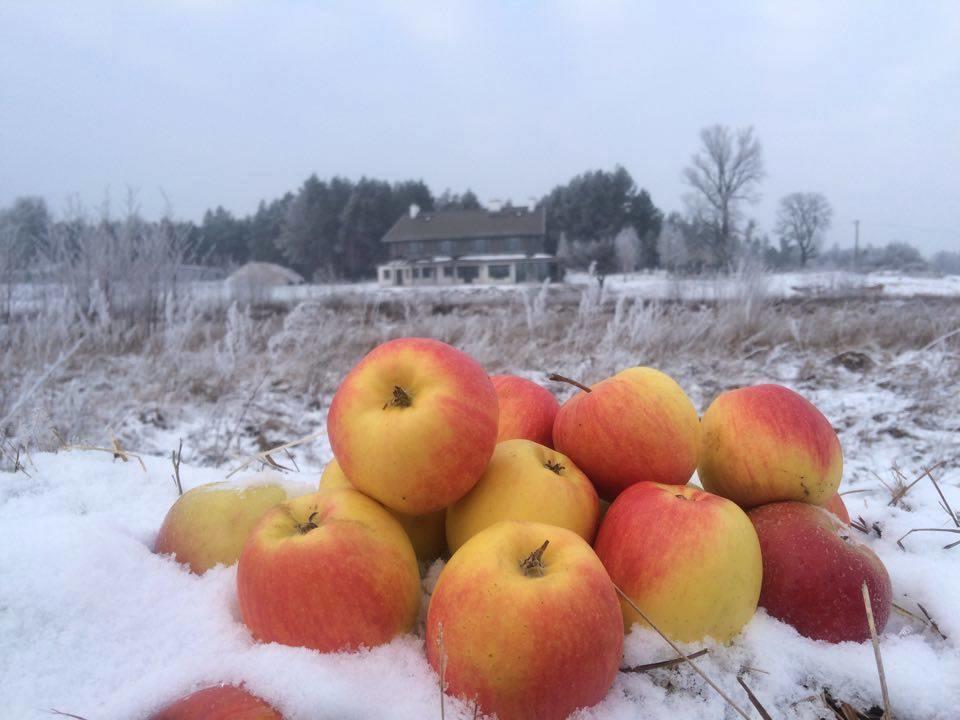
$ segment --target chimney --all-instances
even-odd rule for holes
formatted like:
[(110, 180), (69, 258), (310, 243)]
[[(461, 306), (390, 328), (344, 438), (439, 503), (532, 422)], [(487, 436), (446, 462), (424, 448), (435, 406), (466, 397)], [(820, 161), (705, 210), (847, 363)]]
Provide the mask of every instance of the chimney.
[(416, 204), (411, 204), (409, 207), (409, 217), (412, 219), (416, 219), (420, 212), (420, 207)]

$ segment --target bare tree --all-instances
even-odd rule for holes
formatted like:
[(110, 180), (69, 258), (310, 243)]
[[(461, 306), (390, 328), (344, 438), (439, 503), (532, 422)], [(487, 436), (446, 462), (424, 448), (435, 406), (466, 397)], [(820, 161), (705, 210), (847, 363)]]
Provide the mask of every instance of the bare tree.
[(816, 256), (822, 243), (822, 234), (830, 227), (833, 211), (824, 194), (813, 192), (798, 192), (789, 194), (782, 198), (779, 206), (775, 231), (784, 246), (797, 248), (800, 256), (801, 266), (805, 266), (808, 259)]
[(709, 243), (716, 262), (722, 266), (728, 266), (733, 258), (741, 205), (759, 200), (757, 186), (765, 175), (763, 164), (762, 148), (751, 127), (734, 131), (722, 124), (702, 129), (700, 135), (702, 147), (691, 159), (691, 164), (683, 171), (684, 179), (693, 191), (685, 198), (694, 220), (710, 228)]
[(621, 230), (614, 238), (614, 244), (617, 260), (621, 271), (625, 273), (630, 273), (637, 269), (641, 254), (641, 241), (635, 229), (631, 226), (627, 226)]

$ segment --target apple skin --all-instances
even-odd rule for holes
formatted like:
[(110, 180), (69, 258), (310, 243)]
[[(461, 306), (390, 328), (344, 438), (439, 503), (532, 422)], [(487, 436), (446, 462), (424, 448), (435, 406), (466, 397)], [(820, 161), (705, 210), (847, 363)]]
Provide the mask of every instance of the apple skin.
[(836, 493), (822, 506), (827, 510), (831, 512), (839, 518), (844, 524), (848, 525), (852, 522), (847, 508), (840, 494)]
[(498, 442), (514, 439), (527, 439), (547, 447), (553, 447), (552, 433), (554, 421), (560, 406), (555, 397), (543, 387), (527, 379), (512, 375), (496, 375), (491, 377), (499, 401), (499, 421)]
[(411, 515), (423, 515), (444, 509), (467, 493), (481, 476), (496, 444), (499, 411), (496, 392), (484, 369), (469, 356), (442, 342), (420, 338), (400, 338), (377, 346), (350, 371), (334, 396), (328, 416), (328, 430), (333, 453), (354, 487), (394, 510)]
[(278, 484), (266, 484), (244, 488), (235, 487), (225, 483), (210, 483), (190, 490), (181, 495), (168, 512), (158, 533), (153, 550), (158, 554), (172, 554), (178, 562), (186, 564), (193, 573), (201, 574), (218, 564), (231, 565), (237, 561), (249, 533), (267, 510), (289, 499), (285, 488)]
[[(481, 714), (496, 714), (500, 720), (561, 720), (578, 708), (594, 705), (603, 699), (616, 677), (622, 653), (623, 627), (616, 593), (605, 570), (587, 543), (572, 531), (544, 524), (504, 521), (480, 532), (454, 554), (439, 576), (427, 613), (426, 648), (430, 664), (443, 678), (449, 693), (471, 702), (476, 699)], [(544, 576), (526, 576), (520, 564), (546, 541), (550, 542), (542, 556)]]
[(782, 386), (767, 384), (728, 391), (717, 396), (702, 418), (702, 446), (698, 471), (703, 488), (732, 500), (746, 509), (769, 503), (792, 500), (822, 505), (838, 490), (842, 473), (842, 451), (837, 435), (830, 423), (814, 405), (798, 394)]
[(554, 447), (567, 456), (592, 480), (601, 498), (612, 501), (621, 492), (636, 482), (647, 481), (678, 485), (686, 485), (697, 465), (700, 428), (696, 410), (679, 385), (667, 375), (652, 368), (638, 367), (625, 370), (592, 386), (590, 392), (580, 391), (559, 408), (553, 431)]
[[(625, 490), (610, 506), (598, 532), (595, 549), (611, 578), (661, 631), (675, 641), (692, 642), (711, 637), (722, 643), (731, 640), (753, 616), (760, 595), (762, 566), (760, 543), (748, 517), (735, 503), (692, 486), (677, 486), (640, 482)], [(621, 599), (625, 628), (630, 629), (634, 623), (645, 624), (637, 612)]]
[(892, 608), (892, 585), (885, 566), (870, 548), (853, 538), (851, 530), (829, 511), (806, 503), (782, 502), (757, 507), (749, 512), (762, 548), (764, 573), (760, 604), (773, 617), (793, 626), (800, 634), (813, 639), (836, 643), (845, 641), (862, 642), (870, 638), (861, 587), (866, 581), (878, 632), (883, 632)]
[(471, 491), (448, 509), (446, 515), (446, 533), (451, 553), (455, 552), (474, 535), (496, 523), (505, 520), (541, 522), (566, 528), (576, 533), (589, 543), (593, 540), (599, 519), (599, 499), (591, 482), (565, 455), (529, 440), (515, 439), (498, 443), (486, 471)]
[[(421, 516), (408, 515), (385, 508), (397, 519), (409, 537), (419, 561), (429, 563), (445, 554), (447, 548), (445, 532), (445, 510)], [(326, 466), (321, 476), (319, 490), (338, 489), (355, 489), (348, 479), (337, 461), (333, 459)]]
[(328, 652), (378, 646), (411, 629), (417, 618), (421, 594), (419, 569), (412, 545), (400, 524), (380, 504), (353, 489), (322, 491), (286, 502), (267, 512), (248, 538), (238, 564), (237, 587), (241, 618), (256, 639)]
[(249, 693), (240, 687), (229, 685), (222, 685), (205, 688), (175, 701), (149, 717), (148, 720), (284, 720), (282, 715), (261, 699)]

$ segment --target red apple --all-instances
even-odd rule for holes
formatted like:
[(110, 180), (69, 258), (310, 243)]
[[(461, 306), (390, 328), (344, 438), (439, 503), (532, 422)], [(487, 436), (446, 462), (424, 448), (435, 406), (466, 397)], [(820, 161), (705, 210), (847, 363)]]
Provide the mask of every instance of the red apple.
[(552, 433), (555, 418), (560, 406), (556, 399), (548, 390), (529, 380), (514, 375), (496, 375), (491, 377), (499, 401), (499, 421), (498, 442), (514, 439), (526, 439), (551, 448), (553, 447)]
[(793, 500), (822, 505), (838, 490), (842, 472), (842, 453), (838, 437), (830, 423), (814, 405), (798, 394), (782, 386), (767, 384), (728, 391), (717, 396), (702, 418), (702, 446), (698, 471), (704, 489), (729, 498), (746, 509), (768, 503)]
[(623, 623), (615, 591), (603, 567), (587, 543), (572, 531), (546, 524), (503, 521), (475, 535), (454, 554), (439, 576), (428, 610), (426, 646), (428, 658), (451, 694), (477, 703), (481, 713), (494, 714), (501, 720), (561, 720), (576, 710), (602, 701), (616, 677), (622, 652)]
[(328, 429), (333, 453), (353, 486), (396, 511), (411, 515), (423, 515), (443, 509), (467, 493), (481, 476), (494, 450), (498, 428), (498, 401), (493, 385), (481, 366), (465, 354), (444, 343), (423, 338), (402, 338), (379, 345), (351, 370), (333, 398), (328, 417)]
[(170, 704), (151, 716), (148, 720), (283, 720), (282, 715), (264, 701), (239, 687), (228, 685), (220, 685), (206, 688), (184, 697)]
[(780, 502), (756, 508), (748, 512), (759, 537), (763, 559), (763, 581), (759, 604), (772, 616), (791, 625), (808, 638), (835, 643), (845, 641), (861, 642), (870, 638), (861, 587), (863, 583), (867, 584), (878, 632), (886, 625), (892, 607), (892, 589), (889, 576), (883, 564), (871, 549), (854, 538), (849, 527), (823, 508), (800, 502)]
[(553, 430), (554, 448), (569, 457), (594, 483), (601, 498), (612, 501), (619, 493), (636, 482), (648, 481), (679, 485), (687, 484), (696, 466), (699, 447), (699, 421), (695, 408), (677, 383), (664, 373), (651, 368), (630, 368), (592, 386), (589, 392), (581, 391), (565, 403), (558, 412)]
[[(733, 502), (691, 486), (675, 486), (641, 482), (625, 490), (610, 506), (598, 532), (595, 549), (611, 578), (664, 634), (677, 641), (691, 642), (710, 637), (725, 643), (735, 636), (754, 614), (760, 592), (762, 564), (757, 536), (746, 514)], [(621, 600), (626, 629), (644, 621), (626, 601)]]
[(237, 574), (238, 598), (242, 620), (257, 639), (329, 652), (376, 646), (410, 630), (416, 620), (421, 596), (419, 569), (411, 542), (399, 522), (381, 505), (353, 489), (323, 491), (292, 500), (269, 510), (251, 533), (240, 557)]
[(822, 506), (827, 510), (831, 512), (847, 525), (849, 525), (851, 521), (850, 516), (842, 497), (839, 493), (836, 493)]

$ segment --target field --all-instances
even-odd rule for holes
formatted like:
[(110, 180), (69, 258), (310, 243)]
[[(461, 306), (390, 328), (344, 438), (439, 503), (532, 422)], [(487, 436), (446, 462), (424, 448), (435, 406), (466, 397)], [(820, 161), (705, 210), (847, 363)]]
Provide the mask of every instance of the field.
[[(51, 708), (93, 720), (137, 717), (204, 683), (243, 681), (293, 718), (440, 717), (440, 693), (415, 636), (357, 655), (322, 656), (306, 650), (253, 644), (237, 617), (233, 568), (220, 568), (198, 579), (148, 550), (164, 515), (176, 496), (169, 453), (182, 443), (184, 488), (220, 479), (249, 455), (318, 432), (319, 437), (273, 457), (292, 481), (314, 486), (331, 450), (322, 432), (331, 395), (344, 374), (365, 352), (386, 339), (407, 335), (436, 337), (469, 352), (492, 373), (511, 372), (542, 382), (550, 371), (593, 383), (629, 365), (652, 365), (675, 377), (701, 412), (724, 389), (762, 382), (787, 384), (818, 405), (838, 430), (846, 458), (842, 490), (852, 517), (864, 523), (855, 535), (870, 544), (890, 569), (898, 607), (880, 641), (896, 718), (955, 719), (960, 695), (960, 552), (957, 517), (941, 506), (937, 485), (954, 511), (960, 504), (960, 278), (741, 273), (727, 278), (610, 277), (602, 284), (581, 275), (571, 285), (459, 291), (379, 291), (372, 286), (254, 289), (233, 299), (212, 284), (163, 298), (149, 317), (114, 307), (77, 319), (49, 288), (30, 288), (0, 331), (0, 524), (8, 539), (0, 550), (0, 684), (10, 718), (48, 717)], [(731, 647), (712, 646), (697, 662), (743, 708), (751, 707), (736, 678), (741, 676), (775, 718), (834, 718), (827, 697), (867, 713), (881, 701), (871, 645), (828, 646), (805, 639), (761, 611)], [(683, 664), (622, 674), (603, 704), (582, 714), (586, 718), (733, 718), (723, 701)], [(636, 630), (628, 639), (624, 668), (672, 658), (672, 651), (651, 633)], [(473, 709), (447, 698), (444, 716), (470, 718)], [(427, 595), (442, 566), (438, 561), (425, 575)], [(551, 386), (562, 402), (570, 388)]]

